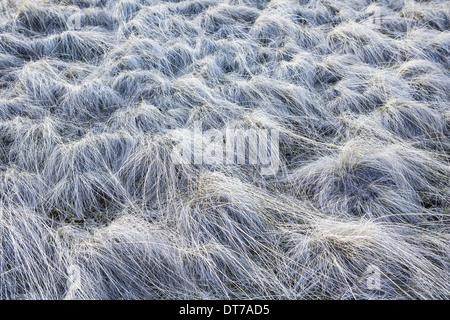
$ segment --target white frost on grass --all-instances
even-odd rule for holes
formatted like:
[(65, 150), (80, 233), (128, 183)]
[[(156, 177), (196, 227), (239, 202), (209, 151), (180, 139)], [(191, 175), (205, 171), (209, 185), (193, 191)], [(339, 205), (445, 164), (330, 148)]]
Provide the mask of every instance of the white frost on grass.
[[(9, 299), (402, 299), (448, 299), (450, 295), (449, 269), (450, 161), (450, 7), (447, 1), (359, 0), (344, 1), (304, 0), (200, 0), (170, 1), (148, 0), (0, 0), (0, 298)], [(262, 176), (259, 169), (251, 165), (179, 165), (170, 157), (177, 138), (188, 134), (196, 122), (201, 122), (204, 129), (262, 129), (279, 131), (280, 170), (274, 176)], [(368, 287), (367, 270), (377, 270), (380, 283)]]

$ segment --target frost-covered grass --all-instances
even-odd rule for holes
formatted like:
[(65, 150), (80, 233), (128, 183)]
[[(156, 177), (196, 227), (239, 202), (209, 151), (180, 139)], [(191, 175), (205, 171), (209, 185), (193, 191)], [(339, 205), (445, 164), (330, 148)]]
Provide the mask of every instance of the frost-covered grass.
[[(335, 1), (313, 0), (171, 0), (0, 0), (0, 299), (450, 299), (450, 60), (450, 7), (448, 1), (365, 0)], [(262, 176), (254, 165), (180, 165), (170, 156), (177, 136), (187, 135), (196, 121), (201, 121), (204, 129), (269, 129), (279, 131), (280, 170), (274, 176)], [(375, 287), (367, 281), (369, 268), (379, 270), (379, 283)]]

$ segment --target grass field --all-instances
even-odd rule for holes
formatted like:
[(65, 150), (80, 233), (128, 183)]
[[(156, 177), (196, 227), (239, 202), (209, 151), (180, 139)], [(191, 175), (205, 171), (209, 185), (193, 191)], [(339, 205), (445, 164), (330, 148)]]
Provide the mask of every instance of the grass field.
[[(450, 1), (364, 0), (166, 0), (0, 0), (0, 299), (450, 299)], [(248, 154), (266, 155), (277, 170), (262, 175), (264, 164), (238, 156), (233, 164), (220, 160), (225, 148), (225, 131), (248, 136)], [(193, 162), (181, 163), (174, 158), (174, 148), (186, 137), (183, 147)], [(258, 133), (257, 146), (252, 142), (250, 134)], [(213, 162), (204, 152), (215, 150)]]

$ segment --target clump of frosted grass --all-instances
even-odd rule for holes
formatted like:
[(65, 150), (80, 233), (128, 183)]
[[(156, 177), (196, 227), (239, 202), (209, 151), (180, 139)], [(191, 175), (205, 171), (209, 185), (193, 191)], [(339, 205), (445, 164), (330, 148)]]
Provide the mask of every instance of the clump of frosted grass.
[[(448, 227), (450, 210), (449, 9), (444, 1), (385, 1), (369, 4), (363, 0), (346, 1), (186, 0), (182, 1), (114, 0), (1, 0), (0, 15), (0, 299), (446, 299), (450, 298)], [(278, 172), (261, 176), (259, 165), (196, 162), (180, 164), (172, 153), (177, 144), (187, 150), (212, 143), (205, 138), (192, 135), (196, 123), (202, 123), (201, 130), (270, 130), (279, 133), (278, 144), (267, 147), (270, 154), (279, 154)], [(226, 138), (213, 141), (218, 150), (225, 147)], [(195, 149), (191, 158), (202, 157), (202, 150)]]

